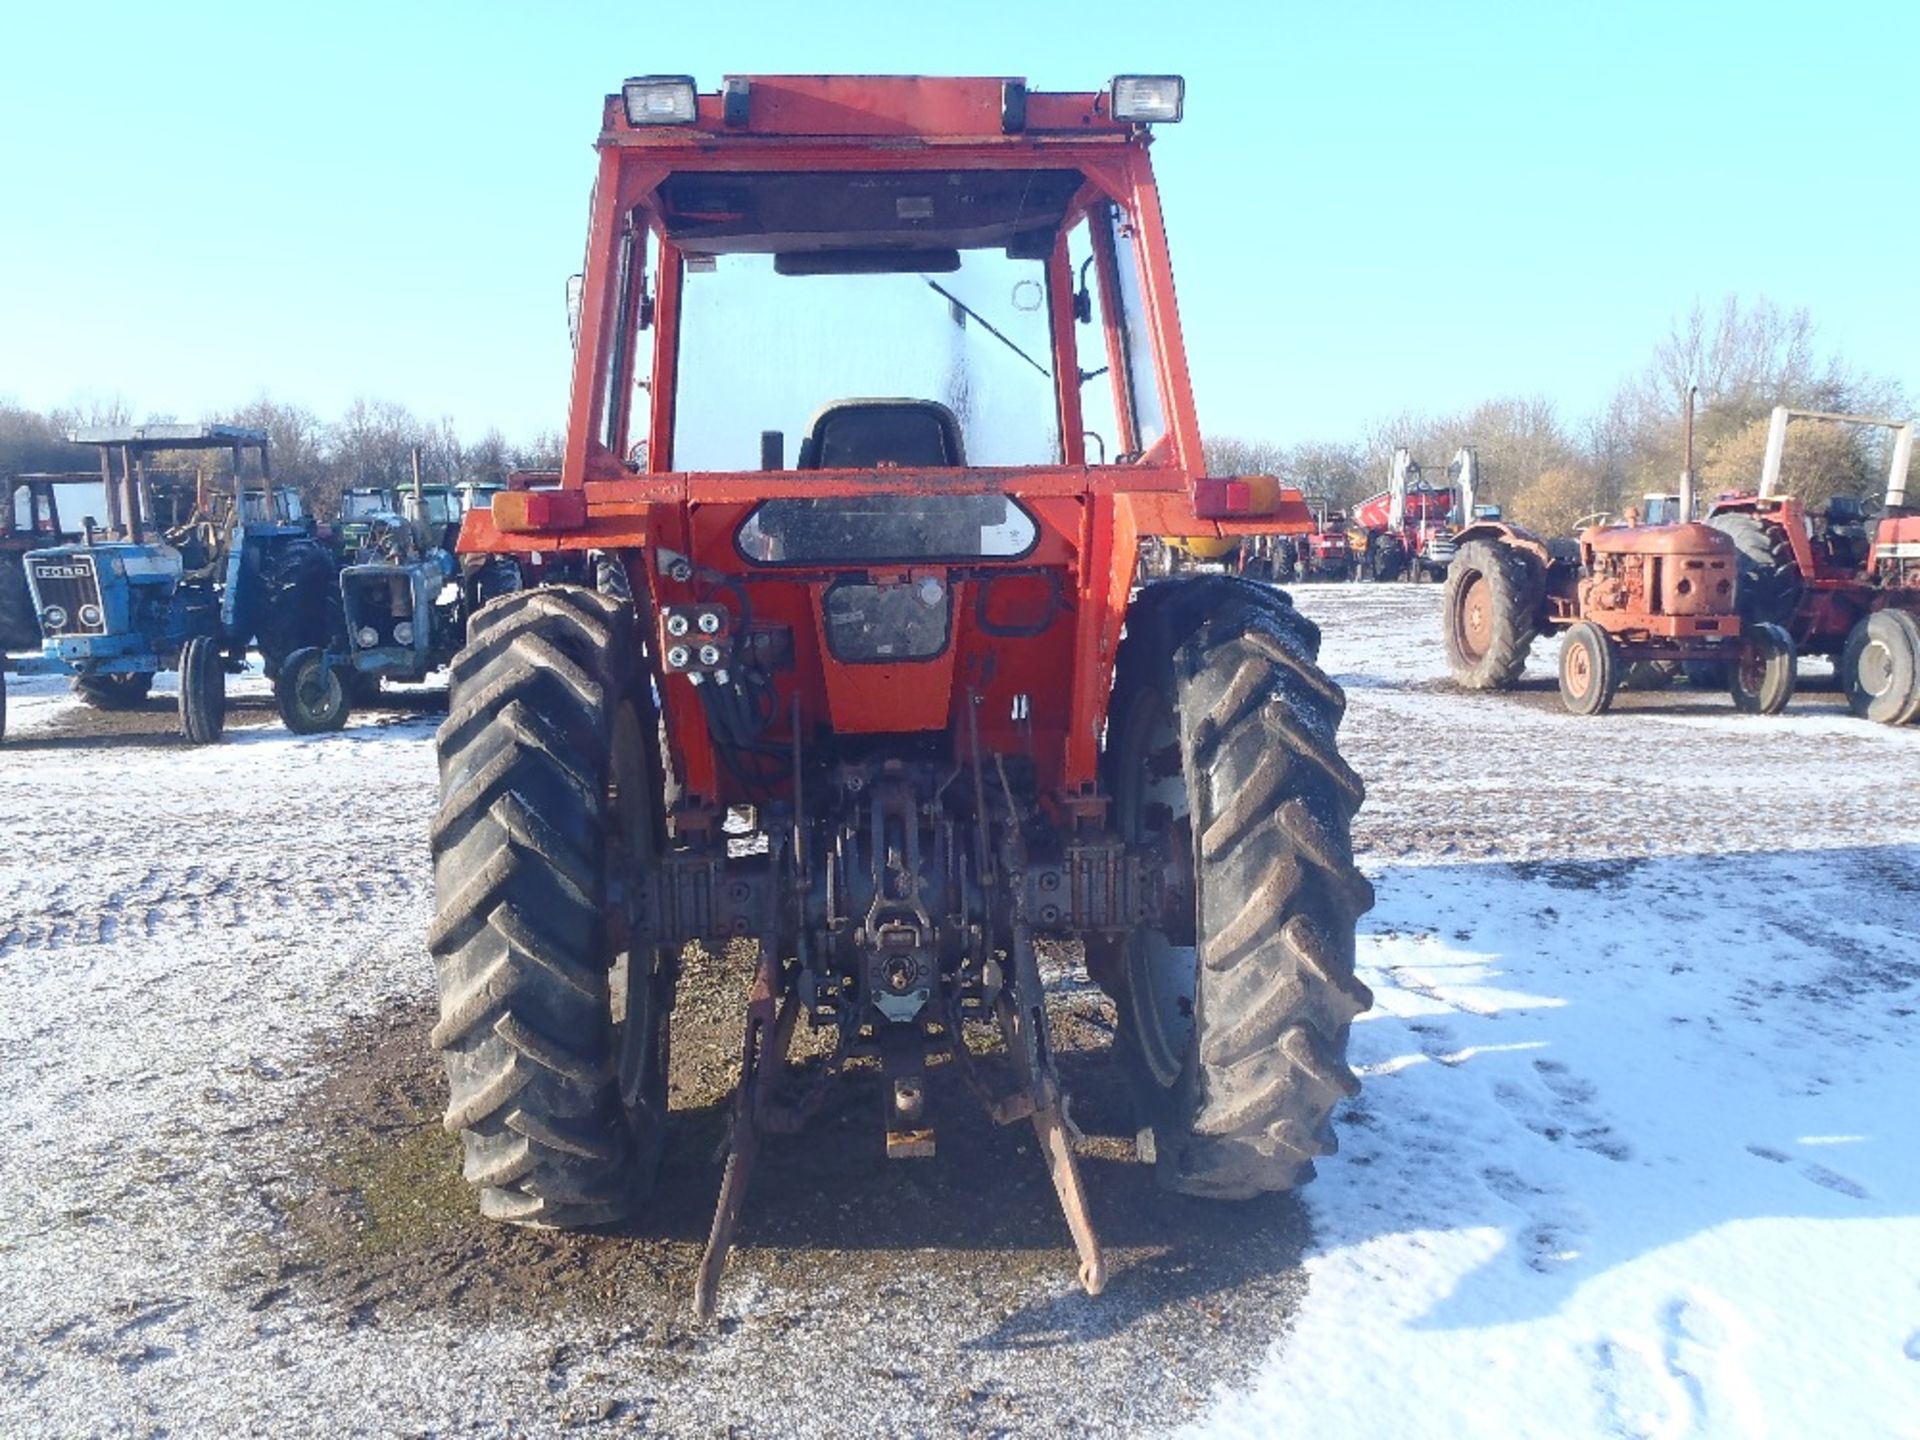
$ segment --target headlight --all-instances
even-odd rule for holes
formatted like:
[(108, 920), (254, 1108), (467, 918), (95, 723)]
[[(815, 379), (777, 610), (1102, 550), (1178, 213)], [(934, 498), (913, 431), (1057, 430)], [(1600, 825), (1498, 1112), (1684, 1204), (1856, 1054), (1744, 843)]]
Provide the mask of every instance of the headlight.
[(57, 630), (65, 625), (68, 617), (64, 608), (58, 605), (49, 605), (41, 613), (41, 619), (45, 628)]
[(379, 634), (372, 626), (362, 626), (356, 631), (355, 638), (357, 644), (362, 648), (374, 648), (379, 642)]
[(414, 628), (410, 621), (401, 621), (394, 626), (393, 637), (396, 644), (404, 646), (412, 644), (414, 636)]
[(691, 76), (646, 76), (627, 79), (623, 86), (624, 105), (629, 123), (636, 126), (693, 124), (697, 118), (697, 100), (695, 82)]
[(103, 616), (100, 607), (91, 603), (82, 606), (79, 612), (79, 617), (82, 624), (88, 627), (96, 627), (102, 623)]
[(1110, 110), (1115, 119), (1134, 123), (1177, 122), (1183, 117), (1184, 81), (1180, 76), (1149, 76), (1127, 75), (1115, 77), (1111, 85)]

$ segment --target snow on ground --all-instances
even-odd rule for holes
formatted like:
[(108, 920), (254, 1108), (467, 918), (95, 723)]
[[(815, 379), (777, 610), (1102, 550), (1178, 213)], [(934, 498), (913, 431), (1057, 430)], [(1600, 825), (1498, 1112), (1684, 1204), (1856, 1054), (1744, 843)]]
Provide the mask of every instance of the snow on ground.
[[(913, 1285), (819, 1284), (774, 1328), (793, 1283), (750, 1257), (725, 1297), (737, 1327), (700, 1341), (541, 1314), (483, 1327), (424, 1319), (366, 1325), (252, 1280), (240, 1261), (280, 1242), (287, 1117), (325, 1078), (317, 1046), (427, 994), (425, 822), (432, 794), (430, 717), (387, 713), (333, 736), (299, 741), (269, 724), (261, 681), (236, 685), (238, 725), (222, 747), (196, 751), (156, 734), (79, 737), (60, 682), (14, 678), (0, 773), (0, 1434), (547, 1433), (575, 1422), (669, 1433), (1142, 1433), (1190, 1419), (1189, 1435), (1920, 1436), (1920, 810), (1920, 734), (1853, 722), (1835, 693), (1811, 692), (1774, 720), (1737, 716), (1717, 694), (1625, 695), (1613, 716), (1579, 721), (1559, 709), (1547, 644), (1521, 694), (1467, 697), (1444, 685), (1435, 588), (1321, 585), (1295, 591), (1327, 631), (1325, 659), (1351, 696), (1344, 746), (1371, 786), (1355, 840), (1381, 898), (1362, 923), (1361, 966), (1379, 1001), (1352, 1039), (1366, 1083), (1304, 1204), (1314, 1231), (1303, 1268), (1157, 1309), (1122, 1268), (1098, 1301), (1048, 1282), (1020, 1313), (983, 1305), (953, 1352), (931, 1350)], [(1081, 1376), (1140, 1375), (1143, 1403), (1091, 1412), (1015, 1386), (1010, 1332), (1069, 1403)], [(933, 1403), (956, 1383), (929, 1356), (968, 1355), (1002, 1413)], [(1235, 1376), (1190, 1407), (1150, 1396), (1210, 1374)]]
[[(1367, 830), (1376, 850), (1395, 852), (1449, 803), (1481, 810), (1473, 831), (1430, 855), (1373, 866), (1380, 904), (1362, 923), (1362, 973), (1378, 999), (1351, 1042), (1366, 1088), (1345, 1114), (1342, 1150), (1306, 1194), (1318, 1238), (1305, 1305), (1251, 1387), (1219, 1397), (1194, 1432), (1216, 1436), (1920, 1436), (1920, 874), (1920, 809), (1887, 807), (1920, 777), (1920, 734), (1852, 723), (1835, 695), (1812, 695), (1774, 721), (1732, 715), (1723, 697), (1669, 696), (1699, 713), (1637, 708), (1585, 722), (1558, 713), (1557, 695), (1466, 697), (1406, 687), (1441, 672), (1430, 593), (1392, 597), (1410, 627), (1398, 640), (1376, 633), (1380, 602), (1364, 590), (1313, 589), (1300, 598), (1327, 628), (1326, 660), (1352, 694), (1349, 753), (1368, 776), (1431, 767), (1437, 801), (1375, 788), (1370, 804), (1416, 818), (1398, 827), (1374, 807)], [(1402, 725), (1418, 747), (1380, 763)], [(1436, 751), (1422, 712), (1456, 732)]]

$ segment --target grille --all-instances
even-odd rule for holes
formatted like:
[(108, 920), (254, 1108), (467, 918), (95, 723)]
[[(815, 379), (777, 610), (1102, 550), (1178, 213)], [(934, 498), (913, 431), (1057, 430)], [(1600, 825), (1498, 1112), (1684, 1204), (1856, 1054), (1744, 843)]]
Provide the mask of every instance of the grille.
[[(105, 620), (99, 585), (92, 558), (86, 555), (29, 561), (30, 574), (44, 632), (50, 639), (62, 636), (100, 635), (105, 633)], [(53, 606), (64, 612), (64, 621), (58, 626), (48, 626), (44, 617)], [(91, 605), (100, 619), (90, 625), (82, 622), (81, 611)]]

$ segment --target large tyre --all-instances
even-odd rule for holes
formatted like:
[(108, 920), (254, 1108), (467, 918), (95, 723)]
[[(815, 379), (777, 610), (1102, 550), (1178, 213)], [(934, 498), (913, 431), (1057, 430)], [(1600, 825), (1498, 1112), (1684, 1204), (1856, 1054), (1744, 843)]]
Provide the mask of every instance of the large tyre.
[(1850, 632), (1840, 664), (1840, 675), (1851, 711), (1859, 717), (1890, 725), (1906, 724), (1920, 716), (1920, 622), (1909, 612), (1888, 609), (1875, 612), (1857, 623)]
[(146, 702), (155, 676), (151, 671), (127, 674), (84, 674), (75, 676), (70, 685), (72, 693), (89, 706), (104, 710), (123, 711), (137, 708)]
[[(590, 590), (568, 587), (521, 592), (498, 599), (474, 614), (467, 645), (450, 665), (450, 712), (438, 735), (442, 801), (432, 827), (437, 912), (428, 940), (439, 974), (440, 1016), (431, 1039), (447, 1066), (451, 1095), (445, 1126), (463, 1137), (466, 1179), (478, 1188), (481, 1211), (490, 1218), (546, 1227), (582, 1228), (626, 1217), (650, 1184), (665, 1128), (666, 1025), (672, 978), (662, 956), (643, 963), (614, 954), (603, 914), (610, 877), (633, 874), (656, 861), (661, 833), (657, 724), (629, 607)], [(626, 960), (625, 1005), (618, 1023), (612, 1009), (616, 964)]]
[(1377, 582), (1391, 582), (1401, 576), (1406, 558), (1403, 546), (1391, 535), (1376, 532), (1369, 535), (1366, 552), (1366, 565), (1367, 577)]
[(264, 672), (271, 679), (277, 679), (286, 662), (297, 651), (308, 649), (345, 648), (345, 621), (336, 565), (322, 546), (310, 540), (291, 540), (263, 559), (259, 608), (255, 623)]
[(0, 652), (38, 649), (42, 642), (42, 634), (25, 573), (24, 562), (19, 553), (0, 553)]
[(286, 658), (273, 684), (276, 705), (286, 728), (297, 734), (315, 734), (343, 729), (353, 705), (347, 677), (327, 661), (326, 652), (313, 646), (295, 651)]
[(212, 637), (200, 636), (188, 640), (181, 648), (178, 660), (179, 689), (178, 710), (181, 733), (190, 744), (216, 743), (223, 735), (225, 711), (225, 673), (217, 642)]
[(1706, 523), (1732, 538), (1737, 551), (1738, 587), (1737, 606), (1743, 621), (1776, 625), (1790, 632), (1805, 582), (1792, 553), (1791, 542), (1780, 527), (1767, 525), (1751, 513), (1738, 511), (1710, 517)]
[(1506, 544), (1491, 540), (1474, 540), (1461, 547), (1449, 568), (1443, 603), (1445, 643), (1449, 666), (1456, 683), (1469, 690), (1509, 689), (1518, 681), (1537, 630), (1538, 597), (1532, 571), (1523, 554)]
[(1161, 927), (1137, 929), (1101, 956), (1100, 977), (1119, 1008), (1117, 1051), (1132, 1084), (1161, 1184), (1184, 1193), (1229, 1199), (1291, 1188), (1312, 1179), (1314, 1157), (1334, 1152), (1331, 1111), (1359, 1086), (1345, 1059), (1350, 1023), (1373, 999), (1354, 971), (1355, 921), (1373, 902), (1372, 888), (1353, 865), (1348, 828), (1365, 788), (1335, 747), (1345, 697), (1315, 666), (1319, 634), (1282, 593), (1226, 577), (1201, 577), (1149, 587), (1130, 609), (1119, 655), (1104, 765), (1122, 837), (1169, 863), (1175, 882)]
[(1570, 626), (1563, 638), (1559, 670), (1559, 689), (1565, 708), (1574, 715), (1588, 716), (1601, 714), (1610, 708), (1619, 683), (1619, 669), (1616, 649), (1607, 631), (1592, 622), (1580, 621)]
[(1744, 713), (1770, 715), (1778, 714), (1790, 701), (1796, 685), (1797, 669), (1795, 650), (1790, 637), (1781, 626), (1763, 623), (1747, 626), (1738, 655), (1728, 667), (1728, 688), (1735, 706)]

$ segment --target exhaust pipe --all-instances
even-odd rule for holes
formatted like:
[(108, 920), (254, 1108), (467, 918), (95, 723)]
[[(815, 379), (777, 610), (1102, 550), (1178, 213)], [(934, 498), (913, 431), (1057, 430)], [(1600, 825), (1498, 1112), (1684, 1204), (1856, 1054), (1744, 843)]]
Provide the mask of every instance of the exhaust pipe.
[(1698, 388), (1696, 384), (1689, 386), (1686, 403), (1685, 422), (1685, 458), (1680, 480), (1678, 508), (1681, 523), (1692, 522), (1696, 517), (1694, 463), (1694, 440), (1695, 408)]

